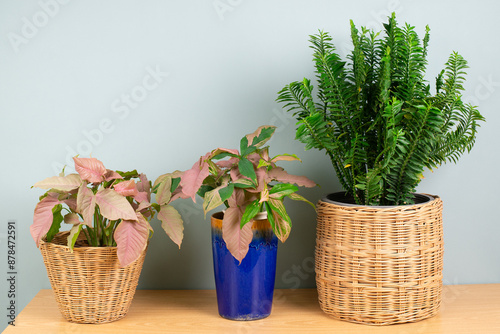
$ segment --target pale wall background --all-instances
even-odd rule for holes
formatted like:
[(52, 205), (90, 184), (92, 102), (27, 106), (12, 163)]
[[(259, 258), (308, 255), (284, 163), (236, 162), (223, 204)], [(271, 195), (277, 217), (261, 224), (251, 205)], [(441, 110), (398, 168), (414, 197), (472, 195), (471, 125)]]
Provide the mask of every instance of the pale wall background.
[[(336, 44), (344, 54), (349, 44), (349, 19), (377, 30), (394, 9), (400, 22), (410, 22), (422, 33), (427, 23), (431, 28), (428, 78), (433, 81), (452, 50), (460, 52), (469, 62), (466, 99), (477, 105), (488, 121), (480, 131), (475, 149), (457, 165), (447, 165), (432, 173), (428, 172), (418, 191), (441, 195), (444, 201), (445, 251), (444, 283), (451, 284), (500, 282), (500, 228), (498, 215), (498, 172), (500, 73), (498, 16), (500, 5), (497, 1), (314, 1), (284, 0), (98, 1), (56, 0), (26, 1), (0, 0), (0, 148), (2, 182), (0, 220), (0, 309), (7, 307), (6, 277), (6, 224), (9, 219), (17, 220), (18, 282), (18, 308), (23, 308), (39, 290), (50, 287), (41, 256), (28, 232), (34, 208), (41, 190), (30, 188), (35, 182), (52, 175), (74, 154), (92, 155), (102, 160), (108, 168), (125, 170), (138, 169), (154, 179), (165, 172), (188, 169), (199, 156), (216, 147), (238, 148), (240, 138), (262, 124), (273, 124), (279, 127), (272, 142), (271, 153), (294, 153), (303, 158), (303, 163), (286, 163), (292, 173), (304, 174), (321, 184), (321, 188), (302, 191), (303, 195), (315, 202), (323, 195), (340, 189), (330, 163), (320, 151), (304, 152), (302, 144), (294, 140), (294, 121), (275, 101), (277, 91), (291, 81), (314, 76), (308, 37), (320, 28), (332, 33)], [(188, 200), (175, 203), (186, 220), (184, 243), (180, 252), (165, 235), (156, 220), (152, 223), (156, 232), (151, 242), (140, 282), (140, 289), (214, 289), (208, 218), (204, 219), (201, 209)], [(288, 203), (294, 226), (289, 240), (280, 246), (276, 288), (307, 288), (315, 285), (312, 269), (315, 239), (315, 212), (305, 204)], [(0, 328), (7, 321), (0, 311)], [(156, 80), (150, 80), (151, 72), (156, 72)]]

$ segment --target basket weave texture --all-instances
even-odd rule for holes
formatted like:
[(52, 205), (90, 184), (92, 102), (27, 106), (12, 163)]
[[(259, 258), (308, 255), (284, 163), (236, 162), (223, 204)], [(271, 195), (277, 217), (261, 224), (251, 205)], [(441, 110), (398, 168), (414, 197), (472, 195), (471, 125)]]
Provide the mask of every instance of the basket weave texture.
[(68, 232), (61, 232), (56, 235), (51, 242), (41, 241), (40, 248), (54, 294), (60, 311), (66, 320), (78, 323), (105, 323), (115, 321), (124, 317), (128, 311), (135, 293), (145, 256), (146, 248), (136, 261), (124, 268), (120, 268), (118, 260), (116, 247), (89, 247), (81, 240), (77, 241), (72, 254), (66, 245)]
[(436, 314), (440, 306), (442, 289), (443, 247), (442, 214), (442, 201), (438, 196), (432, 196), (433, 200), (420, 204), (391, 207), (345, 206), (322, 201), (318, 202), (318, 219), (316, 253), (316, 277), (320, 306), (324, 312), (340, 320), (373, 325), (384, 325), (420, 321)]

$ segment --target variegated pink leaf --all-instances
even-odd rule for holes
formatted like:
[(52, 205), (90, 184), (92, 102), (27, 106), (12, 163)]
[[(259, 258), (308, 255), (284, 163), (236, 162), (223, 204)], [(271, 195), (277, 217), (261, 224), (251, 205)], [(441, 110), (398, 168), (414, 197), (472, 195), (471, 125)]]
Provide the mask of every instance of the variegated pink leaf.
[(139, 203), (145, 202), (149, 203), (148, 198), (148, 194), (145, 192), (138, 192), (134, 197), (135, 200)]
[(116, 179), (123, 179), (123, 177), (118, 173), (112, 170), (107, 169), (106, 172), (103, 177), (105, 181), (110, 181)]
[(150, 203), (146, 200), (139, 202), (140, 203), (138, 207), (136, 209), (135, 208), (136, 212), (141, 212), (141, 211), (150, 207), (151, 207), (151, 203)]
[(243, 213), (241, 209), (236, 207), (230, 207), (225, 211), (222, 226), (223, 238), (226, 244), (227, 248), (236, 260), (240, 263), (244, 259), (248, 252), (250, 243), (251, 243), (253, 236), (252, 227), (251, 229), (252, 223), (244, 224), (243, 228), (240, 228), (240, 224)]
[(170, 239), (180, 247), (183, 239), (183, 230), (184, 230), (182, 217), (174, 207), (170, 205), (162, 205), (160, 211), (157, 216), (162, 223), (161, 225)]
[(69, 213), (64, 216), (64, 221), (65, 223), (75, 225), (83, 223), (80, 220), (78, 215), (74, 213)]
[(80, 213), (83, 217), (84, 221), (83, 223), (89, 227), (93, 227), (93, 219), (95, 208), (96, 203), (96, 199), (92, 191), (88, 188), (86, 182), (80, 186), (78, 191), (77, 198), (77, 209), (76, 211)]
[(237, 164), (239, 160), (238, 158), (232, 157), (230, 159), (226, 160), (221, 160), (216, 162), (216, 165), (220, 167), (221, 168), (230, 168)]
[(67, 198), (69, 199), (62, 200), (71, 210), (76, 211), (77, 211), (77, 202), (76, 198)]
[[(241, 189), (237, 188), (235, 188), (233, 193), (227, 201), (228, 201), (229, 207), (233, 207), (234, 208), (245, 206), (245, 191)], [(242, 211), (244, 211), (243, 208)]]
[(141, 173), (139, 176), (140, 181), (136, 183), (137, 190), (140, 192), (145, 192), (147, 195), (147, 201), (150, 202), (151, 200), (151, 186), (150, 182), (147, 178), (145, 174)]
[(276, 212), (273, 211), (273, 215), (275, 224), (275, 226), (274, 230), (275, 234), (280, 241), (284, 243), (286, 241), (290, 234), (291, 230), (291, 225)]
[(156, 192), (156, 201), (161, 207), (161, 205), (168, 204), (171, 198), (172, 193), (171, 195), (172, 178), (170, 177), (166, 177), (159, 185)]
[(114, 233), (114, 238), (117, 245), (117, 256), (121, 267), (125, 267), (132, 263), (139, 258), (144, 249), (146, 248), (150, 232), (150, 225), (142, 215), (138, 213), (135, 220), (122, 220), (118, 225)]
[(178, 170), (175, 171), (171, 173), (167, 173), (159, 176), (155, 181), (153, 185), (153, 188), (155, 188), (159, 183), (163, 182), (168, 178), (174, 179), (175, 178), (181, 177), (184, 172), (182, 172)]
[(210, 152), (202, 157), (193, 165), (191, 169), (184, 172), (181, 178), (180, 185), (181, 185), (183, 194), (191, 198), (192, 198), (193, 202), (196, 202), (195, 197), (197, 192), (201, 186), (205, 178), (210, 174), (209, 167), (208, 163), (205, 161), (211, 153)]
[(35, 183), (33, 187), (44, 189), (53, 189), (63, 191), (70, 191), (77, 188), (82, 184), (82, 180), (78, 174), (71, 174), (64, 176), (55, 176), (47, 178), (39, 182)]
[(261, 167), (256, 170), (256, 173), (258, 185), (257, 188), (251, 188), (245, 189), (249, 192), (254, 193), (258, 193), (263, 191), (267, 182), (268, 171), (267, 171), (266, 167)]
[(281, 161), (301, 161), (300, 157), (299, 159), (295, 154), (281, 154), (283, 155), (278, 155), (272, 158), (271, 162), (276, 163), (274, 162)]
[(217, 149), (214, 150), (210, 152), (210, 154), (205, 157), (209, 159), (210, 159), (222, 153), (227, 153), (235, 155), (239, 155), (239, 151), (236, 149), (217, 148)]
[(246, 158), (249, 160), (257, 167), (261, 158), (261, 156), (257, 153), (252, 153)]
[(53, 214), (52, 210), (54, 206), (61, 203), (58, 199), (58, 193), (49, 193), (49, 195), (42, 199), (36, 206), (34, 212), (33, 223), (30, 227), (30, 231), (32, 236), (36, 243), (37, 247), (39, 247), (40, 240), (46, 235), (50, 228), (52, 224), (53, 220)]
[(256, 147), (260, 147), (262, 146), (271, 138), (275, 131), (276, 127), (274, 126), (266, 125), (262, 125), (264, 126), (261, 126), (254, 132), (245, 136), (247, 138), (249, 147), (251, 145)]
[(313, 181), (304, 176), (300, 176), (289, 174), (280, 167), (275, 167), (268, 172), (268, 180), (274, 180), (280, 182), (286, 183), (295, 184), (299, 186), (309, 187), (313, 187), (318, 185)]
[(120, 182), (114, 185), (114, 190), (121, 195), (126, 197), (129, 196), (135, 196), (138, 192), (134, 180), (129, 180), (121, 182)]
[(101, 188), (95, 195), (96, 203), (100, 209), (100, 213), (106, 218), (110, 220), (116, 220), (120, 219), (127, 220), (135, 220), (137, 219), (135, 211), (131, 205), (124, 196), (118, 194), (115, 190), (111, 189), (105, 189)]
[(75, 169), (78, 173), (82, 179), (92, 183), (98, 183), (104, 180), (104, 176), (107, 172), (106, 168), (104, 167), (103, 163), (95, 158), (80, 158), (74, 157), (73, 159), (75, 163)]

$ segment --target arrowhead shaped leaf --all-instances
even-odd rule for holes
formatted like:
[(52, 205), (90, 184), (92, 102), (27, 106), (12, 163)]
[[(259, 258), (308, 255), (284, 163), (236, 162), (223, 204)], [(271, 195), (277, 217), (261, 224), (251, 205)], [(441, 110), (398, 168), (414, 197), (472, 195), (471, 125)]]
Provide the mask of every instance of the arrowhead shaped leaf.
[(114, 233), (114, 238), (117, 245), (117, 256), (121, 267), (125, 267), (138, 259), (146, 247), (150, 231), (150, 225), (142, 215), (143, 214), (138, 213), (135, 220), (122, 220), (118, 225)]
[(50, 228), (52, 224), (53, 220), (53, 213), (52, 209), (61, 202), (57, 199), (58, 193), (50, 193), (38, 203), (35, 208), (33, 220), (33, 223), (30, 227), (30, 231), (32, 236), (36, 243), (37, 247), (39, 247), (39, 243), (42, 238), (46, 235)]
[(171, 198), (171, 190), (172, 180), (171, 176), (164, 178), (164, 180), (158, 186), (158, 188), (156, 194), (156, 202), (160, 205), (168, 204)]
[(290, 183), (295, 184), (299, 186), (309, 187), (313, 187), (318, 185), (313, 181), (304, 176), (300, 176), (289, 174), (281, 167), (275, 167), (269, 171), (268, 176), (269, 179), (284, 183)]
[(91, 228), (93, 225), (93, 219), (95, 208), (96, 203), (96, 199), (92, 191), (88, 188), (86, 182), (80, 186), (78, 191), (77, 198), (77, 210), (83, 217), (84, 221), (83, 223)]
[(95, 195), (95, 200), (100, 209), (100, 213), (106, 218), (110, 220), (116, 220), (120, 219), (127, 220), (135, 220), (137, 219), (135, 211), (125, 197), (119, 194), (113, 189), (105, 189), (101, 188)]
[(272, 158), (271, 161), (272, 162), (274, 163), (278, 161), (301, 161), (301, 160), (297, 155), (293, 154), (281, 154), (283, 155), (278, 155)]
[(251, 134), (246, 135), (245, 137), (250, 145), (247, 146), (254, 146), (258, 148), (262, 146), (271, 138), (274, 133), (276, 128), (275, 126), (264, 125), (259, 127), (256, 131)]
[(64, 216), (64, 221), (66, 224), (77, 225), (82, 223), (80, 220), (78, 215), (74, 213), (69, 213)]
[(245, 158), (241, 158), (238, 164), (238, 168), (240, 173), (244, 176), (248, 177), (249, 178), (253, 181), (254, 185), (257, 186), (257, 177), (254, 169), (254, 165), (247, 159)]
[(229, 180), (226, 180), (222, 185), (212, 190), (205, 193), (203, 207), (205, 215), (209, 211), (223, 204), (232, 194), (234, 190), (234, 184), (227, 185)]
[(291, 222), (288, 222), (280, 216), (277, 212), (275, 207), (269, 202), (265, 202), (264, 205), (268, 214), (267, 217), (274, 232), (277, 237), (281, 242), (285, 242), (289, 235), (291, 230)]
[(241, 220), (240, 225), (241, 229), (246, 224), (252, 220), (261, 210), (262, 205), (261, 204), (259, 200), (256, 200), (246, 206), (246, 208), (243, 214)]
[(245, 257), (248, 252), (250, 243), (253, 237), (253, 234), (251, 224), (247, 224), (240, 229), (240, 222), (242, 217), (242, 213), (240, 209), (236, 207), (230, 207), (225, 211), (222, 226), (223, 238), (226, 244), (227, 248), (236, 260), (240, 263)]
[(104, 175), (104, 180), (106, 181), (110, 181), (116, 179), (123, 179), (123, 177), (121, 175), (114, 171), (107, 169), (105, 174)]
[(198, 190), (201, 186), (204, 180), (210, 173), (208, 163), (205, 161), (211, 153), (209, 151), (205, 156), (201, 158), (194, 164), (190, 170), (185, 171), (181, 177), (180, 185), (182, 188), (182, 193), (188, 197), (192, 198), (193, 202), (195, 202), (195, 196)]
[(160, 210), (158, 214), (158, 218), (162, 223), (161, 225), (170, 239), (180, 247), (183, 239), (183, 230), (184, 230), (182, 217), (174, 207), (170, 205), (163, 205)]
[(61, 213), (62, 208), (62, 204), (58, 204), (52, 209), (53, 215), (53, 220), (50, 228), (48, 232), (47, 231), (46, 239), (48, 242), (52, 241), (53, 237), (59, 232), (63, 219), (64, 219)]
[(75, 225), (70, 229), (70, 232), (67, 238), (67, 244), (70, 249), (71, 253), (73, 251), (74, 247), (75, 244), (82, 229), (83, 225), (79, 224)]
[(294, 193), (289, 195), (288, 194), (288, 198), (293, 199), (291, 200), (303, 201), (309, 204), (315, 209), (315, 205), (302, 196), (296, 193)]
[(113, 187), (115, 191), (121, 195), (126, 197), (129, 196), (135, 196), (138, 192), (136, 185), (134, 181), (135, 180), (128, 180), (126, 181), (120, 182), (114, 185)]
[(152, 201), (151, 200), (151, 184), (149, 180), (147, 178), (145, 174), (142, 173), (138, 175), (140, 180), (136, 185), (138, 192), (146, 192), (148, 202)]
[(66, 176), (55, 176), (47, 178), (39, 182), (35, 183), (33, 187), (44, 189), (53, 189), (63, 191), (70, 191), (78, 188), (82, 184), (82, 180), (78, 174), (70, 174)]
[(107, 172), (107, 171), (102, 162), (94, 158), (80, 158), (74, 157), (73, 159), (75, 163), (75, 169), (78, 173), (82, 179), (92, 183), (98, 183), (104, 180), (104, 176)]
[(298, 191), (298, 187), (296, 185), (285, 183), (281, 184), (277, 184), (273, 186), (269, 192), (272, 198), (281, 200), (284, 197), (294, 193)]

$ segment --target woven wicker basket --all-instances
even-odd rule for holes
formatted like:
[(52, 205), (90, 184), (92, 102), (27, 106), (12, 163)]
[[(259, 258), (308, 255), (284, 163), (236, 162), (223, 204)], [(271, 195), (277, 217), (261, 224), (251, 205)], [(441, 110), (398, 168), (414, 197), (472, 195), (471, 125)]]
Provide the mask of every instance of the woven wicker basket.
[[(340, 320), (373, 325), (384, 325), (420, 321), (436, 314), (441, 303), (443, 255), (442, 202), (438, 196), (428, 196), (427, 202), (419, 204), (388, 207), (375, 207), (344, 204), (323, 199), (318, 204), (318, 218), (316, 256), (316, 277), (320, 306), (324, 312)], [(339, 198), (339, 192), (332, 196)], [(417, 195), (421, 198), (427, 195)]]
[(120, 268), (116, 253), (116, 247), (88, 247), (85, 241), (78, 240), (72, 254), (66, 245), (68, 232), (62, 232), (57, 234), (51, 242), (41, 241), (40, 248), (54, 294), (61, 313), (66, 320), (78, 323), (102, 323), (111, 322), (123, 318), (127, 313), (135, 293), (145, 256), (146, 249), (136, 261), (124, 268)]

